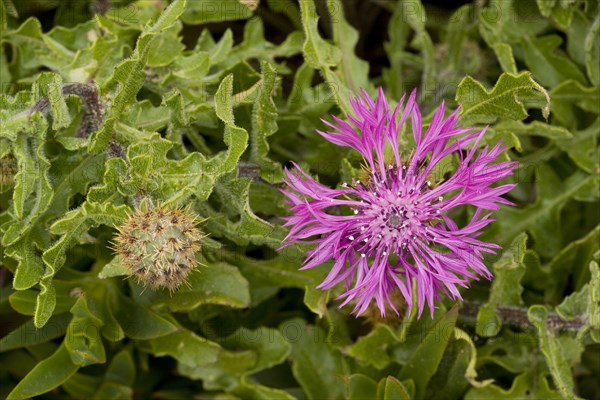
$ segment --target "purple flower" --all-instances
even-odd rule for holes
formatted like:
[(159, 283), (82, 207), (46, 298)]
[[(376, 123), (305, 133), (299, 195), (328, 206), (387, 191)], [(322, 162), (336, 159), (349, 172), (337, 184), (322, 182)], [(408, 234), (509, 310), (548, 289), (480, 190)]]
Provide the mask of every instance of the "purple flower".
[[(471, 278), (492, 277), (483, 262), (484, 253), (492, 253), (500, 246), (478, 240), (481, 230), (494, 220), (483, 210), (497, 210), (500, 204), (513, 204), (500, 196), (511, 190), (515, 183), (492, 187), (495, 182), (512, 174), (517, 162), (494, 162), (505, 149), (499, 142), (490, 150), (487, 145), (477, 152), (478, 145), (486, 129), (477, 132), (457, 126), (458, 108), (446, 118), (443, 102), (437, 110), (423, 135), (421, 113), (415, 100), (416, 92), (412, 92), (404, 107), (405, 95), (392, 111), (381, 89), (375, 102), (363, 90), (363, 96), (351, 100), (355, 116), (348, 116), (349, 122), (333, 117), (336, 124), (324, 121), (334, 131), (318, 133), (330, 142), (343, 147), (352, 147), (364, 157), (368, 177), (365, 181), (353, 180), (352, 184), (343, 183), (339, 189), (331, 189), (316, 181), (296, 164), (292, 170), (286, 170), (287, 197), (293, 214), (285, 219), (290, 232), (284, 240), (285, 246), (294, 243), (312, 243), (317, 246), (309, 252), (302, 269), (312, 268), (332, 259), (333, 267), (318, 288), (326, 290), (344, 281), (346, 291), (339, 298), (344, 300), (340, 307), (352, 301), (357, 302), (353, 312), (360, 316), (374, 299), (383, 317), (387, 304), (398, 314), (389, 294), (399, 289), (407, 304), (409, 313), (412, 308), (412, 280), (416, 279), (418, 318), (423, 311), (426, 300), (433, 317), (434, 303), (441, 291), (453, 299), (462, 299), (456, 285), (467, 287)], [(468, 224), (461, 227), (447, 214), (451, 209), (469, 203), (477, 208)], [(409, 116), (416, 147), (410, 152), (399, 148), (399, 135)], [(451, 177), (441, 177), (436, 168), (448, 156), (455, 154), (460, 159)]]

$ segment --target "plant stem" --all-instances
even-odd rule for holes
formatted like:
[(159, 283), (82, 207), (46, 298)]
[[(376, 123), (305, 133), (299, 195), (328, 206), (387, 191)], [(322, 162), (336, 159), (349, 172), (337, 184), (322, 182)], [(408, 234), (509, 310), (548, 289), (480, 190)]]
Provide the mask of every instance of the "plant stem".
[[(529, 320), (527, 315), (528, 311), (526, 308), (516, 306), (500, 305), (496, 307), (496, 311), (505, 325), (516, 327), (526, 330), (534, 327)], [(578, 331), (587, 325), (584, 317), (579, 317), (572, 320), (564, 320), (557, 313), (549, 312), (547, 320), (547, 324), (550, 329), (562, 331)], [(478, 312), (483, 303), (468, 302), (464, 302), (460, 310), (460, 315), (471, 318), (477, 318)]]

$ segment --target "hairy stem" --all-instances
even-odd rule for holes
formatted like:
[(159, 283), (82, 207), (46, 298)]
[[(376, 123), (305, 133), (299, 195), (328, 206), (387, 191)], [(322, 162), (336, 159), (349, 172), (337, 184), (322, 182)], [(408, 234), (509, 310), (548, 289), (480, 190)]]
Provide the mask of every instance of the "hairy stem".
[[(500, 305), (496, 307), (496, 311), (500, 317), (504, 325), (516, 327), (526, 330), (534, 327), (529, 320), (527, 315), (528, 311), (527, 308), (515, 306), (506, 306)], [(586, 319), (581, 317), (571, 320), (564, 320), (557, 313), (549, 312), (547, 320), (547, 324), (550, 329), (562, 331), (578, 331), (586, 325)], [(482, 303), (464, 302), (460, 310), (460, 314), (465, 317), (476, 318)]]

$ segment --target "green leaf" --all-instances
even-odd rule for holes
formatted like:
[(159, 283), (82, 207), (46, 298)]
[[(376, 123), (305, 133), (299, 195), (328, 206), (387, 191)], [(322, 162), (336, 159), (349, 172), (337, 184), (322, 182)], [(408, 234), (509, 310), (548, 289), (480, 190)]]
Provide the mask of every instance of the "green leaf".
[(386, 368), (392, 360), (389, 354), (392, 345), (399, 340), (395, 333), (387, 325), (379, 324), (369, 334), (360, 338), (352, 345), (346, 348), (347, 354), (359, 360), (371, 365), (380, 370)]
[(353, 374), (345, 379), (344, 382), (346, 386), (346, 390), (345, 399), (350, 400), (355, 400), (370, 398), (375, 398), (377, 391), (377, 382), (367, 376), (360, 374)]
[(63, 93), (63, 81), (59, 75), (51, 73), (43, 73), (38, 77), (37, 84), (42, 95), (48, 99), (52, 113), (53, 118), (52, 129), (57, 130), (69, 126), (71, 122), (71, 118), (69, 112)]
[(377, 399), (386, 400), (393, 400), (397, 399), (408, 400), (414, 398), (415, 390), (414, 382), (411, 380), (400, 381), (393, 376), (389, 376), (384, 378), (379, 382), (377, 394)]
[(417, 33), (413, 41), (413, 45), (421, 51), (423, 60), (423, 67), (420, 96), (423, 98), (435, 88), (437, 83), (437, 79), (436, 64), (434, 58), (435, 52), (432, 40), (425, 27), (427, 18), (425, 10), (420, 0), (407, 3), (399, 3), (404, 9), (404, 21)]
[(525, 272), (525, 266), (523, 262), (526, 250), (527, 234), (521, 233), (514, 239), (512, 243), (504, 252), (498, 261), (494, 263), (494, 271), (495, 275), (492, 286), (488, 302), (481, 307), (478, 314), (476, 330), (478, 335), (485, 337), (496, 336), (501, 328), (501, 319), (496, 310), (497, 305), (513, 305), (518, 306), (523, 304), (521, 297), (523, 289), (521, 285), (521, 280)]
[(237, 329), (234, 333), (220, 340), (220, 345), (229, 350), (223, 350), (219, 353), (218, 358), (214, 363), (200, 366), (196, 366), (183, 363), (178, 364), (181, 373), (194, 379), (202, 379), (205, 388), (212, 390), (225, 389), (243, 398), (262, 398), (261, 393), (269, 393), (276, 398), (291, 398), (283, 392), (251, 384), (247, 379), (248, 375), (270, 368), (283, 362), (289, 354), (290, 346), (285, 337), (272, 328), (261, 327), (255, 330), (251, 330), (244, 328)]
[(520, 121), (503, 120), (488, 129), (491, 132), (498, 132), (502, 135), (509, 133), (513, 133), (519, 136), (521, 135), (525, 136), (538, 136), (556, 140), (566, 140), (571, 139), (574, 137), (572, 133), (563, 127), (549, 124), (539, 121), (533, 121), (529, 123), (524, 123)]
[[(220, 173), (223, 174), (233, 171), (240, 157), (247, 147), (248, 141), (248, 134), (246, 130), (235, 125), (234, 119), (232, 99), (233, 89), (233, 75), (230, 74), (223, 79), (215, 95), (215, 111), (220, 120), (224, 122), (225, 126), (224, 136), (223, 137), (228, 149), (227, 153), (224, 160), (219, 159), (217, 160), (213, 159), (211, 163), (215, 166)], [(220, 162), (220, 165), (214, 165), (216, 162)]]
[(514, 75), (517, 75), (518, 71), (511, 46), (505, 43), (498, 43), (492, 47), (504, 72)]
[(534, 204), (521, 208), (503, 207), (497, 214), (496, 222), (493, 228), (488, 231), (490, 233), (495, 232), (494, 241), (504, 246), (522, 231), (529, 231), (535, 243), (535, 250), (542, 255), (549, 257), (554, 256), (561, 249), (563, 241), (560, 225), (560, 212), (570, 199), (586, 194), (596, 196), (595, 191), (597, 177), (593, 175), (587, 175), (582, 172), (577, 172), (561, 181), (553, 170), (547, 164), (543, 163), (536, 167), (536, 179), (537, 199)]
[(342, 395), (343, 385), (338, 376), (347, 374), (347, 366), (341, 355), (333, 350), (326, 341), (327, 335), (322, 329), (307, 325), (302, 319), (292, 319), (280, 325), (279, 330), (288, 341), (292, 342), (292, 372), (306, 393), (308, 399), (337, 398)]
[(600, 118), (597, 118), (590, 126), (583, 130), (579, 131), (575, 131), (573, 137), (569, 139), (558, 140), (556, 143), (560, 148), (568, 153), (570, 158), (583, 170), (589, 173), (593, 173), (597, 168), (600, 163), (600, 148), (598, 144), (600, 133)]
[(199, 336), (192, 332), (180, 327), (178, 331), (150, 340), (147, 344), (154, 355), (158, 357), (168, 355), (174, 358), (180, 363), (194, 369), (203, 367), (217, 361), (219, 355), (222, 350), (219, 345)]
[(113, 277), (130, 275), (131, 272), (126, 266), (119, 262), (119, 257), (114, 257), (109, 263), (105, 264), (101, 271), (99, 272), (98, 277), (101, 279), (105, 279)]
[(492, 0), (486, 4), (486, 7), (481, 7), (478, 14), (479, 30), (481, 35), (490, 46), (500, 43), (514, 44), (519, 42), (525, 37), (535, 37), (539, 33), (546, 29), (549, 24), (548, 20), (540, 16), (536, 4), (532, 1), (523, 2), (518, 0)]
[(545, 101), (542, 109), (543, 114), (547, 119), (549, 112), (550, 98), (545, 89), (533, 80), (530, 73), (524, 72), (518, 75), (503, 73), (492, 90), (486, 90), (483, 85), (469, 76), (465, 77), (459, 84), (456, 93), (456, 101), (462, 103), (461, 116), (464, 123), (490, 123), (499, 118), (505, 118), (513, 120), (524, 120), (528, 115), (524, 101), (543, 97)]
[(583, 287), (589, 276), (587, 267), (592, 260), (593, 254), (598, 247), (599, 243), (600, 224), (588, 232), (585, 236), (573, 241), (561, 249), (559, 253), (544, 267), (540, 267), (543, 273), (545, 284), (543, 285), (544, 295), (544, 299), (549, 303), (556, 303), (560, 302), (569, 285), (568, 281), (565, 277), (570, 276), (569, 280), (572, 280), (574, 286), (577, 290)]
[(384, 43), (384, 48), (388, 57), (390, 65), (389, 69), (383, 71), (383, 78), (387, 88), (393, 98), (399, 98), (406, 90), (404, 83), (404, 68), (403, 64), (405, 48), (407, 45), (410, 26), (406, 23), (405, 12), (405, 3), (398, 2), (395, 6), (388, 25), (388, 32), (389, 42)]
[(270, 183), (276, 183), (282, 181), (283, 172), (280, 164), (275, 162), (268, 158), (270, 146), (267, 139), (277, 131), (277, 109), (271, 97), (275, 87), (276, 77), (276, 73), (272, 66), (266, 62), (261, 63), (262, 75), (262, 82), (258, 92), (256, 100), (253, 107), (252, 118), (252, 127), (250, 160), (257, 163), (261, 169), (261, 177)]
[(573, 80), (569, 80), (561, 83), (550, 91), (550, 96), (552, 100), (551, 107), (552, 112), (562, 124), (573, 129), (581, 129), (580, 122), (577, 110), (579, 108), (588, 112), (598, 114), (599, 112), (597, 104), (600, 100), (600, 87), (586, 87)]
[(176, 331), (177, 327), (164, 318), (143, 306), (123, 296), (119, 296), (120, 308), (116, 311), (115, 316), (126, 335), (133, 339), (145, 340), (160, 337)]
[(101, 337), (101, 329), (104, 324), (97, 310), (94, 297), (87, 297), (83, 295), (80, 296), (71, 310), (73, 317), (69, 326), (68, 334), (64, 343), (66, 348), (69, 352), (73, 364), (80, 366), (85, 366), (93, 364), (106, 362), (106, 356)]
[[(45, 154), (45, 146), (47, 123), (40, 112), (36, 112), (31, 117), (28, 131), (23, 131), (19, 133), (13, 145), (13, 153), (18, 162), (19, 172), (14, 176), (15, 184), (13, 191), (13, 206), (14, 214), (17, 219), (4, 233), (2, 244), (6, 246), (16, 242), (23, 234), (27, 232), (46, 210), (52, 201), (53, 191), (49, 179), (50, 163)], [(35, 193), (35, 197), (31, 200), (31, 195)]]
[(232, 349), (251, 350), (257, 353), (256, 361), (251, 369), (245, 371), (245, 375), (252, 374), (262, 370), (268, 369), (285, 361), (290, 354), (292, 348), (287, 337), (283, 336), (282, 333), (273, 328), (261, 327), (254, 330), (243, 328), (239, 328), (232, 334), (220, 341), (221, 346)]
[[(456, 305), (442, 317), (418, 346), (408, 361), (403, 367), (398, 375), (398, 379), (402, 380), (407, 379), (414, 379), (416, 392), (415, 399), (422, 399), (429, 381), (437, 369), (452, 333), (455, 325), (458, 314), (458, 308)], [(414, 375), (414, 371), (418, 371), (418, 374)]]
[(32, 319), (13, 330), (7, 335), (0, 340), (0, 352), (4, 352), (24, 347), (29, 347), (61, 337), (67, 332), (67, 328), (72, 317), (70, 313), (61, 313), (52, 317), (47, 325), (40, 329), (36, 329)]
[(190, 2), (182, 17), (183, 22), (190, 25), (203, 24), (212, 22), (231, 21), (250, 18), (252, 15), (252, 10), (244, 5), (239, 0), (224, 0), (219, 2), (215, 2), (210, 0), (195, 0)]
[(327, 5), (331, 19), (334, 42), (341, 52), (341, 57), (339, 64), (338, 72), (341, 76), (341, 79), (348, 88), (350, 92), (357, 93), (360, 89), (364, 89), (369, 92), (373, 92), (373, 87), (369, 80), (369, 65), (367, 61), (362, 60), (355, 55), (355, 48), (359, 39), (359, 34), (345, 19), (343, 11), (344, 10), (343, 3), (339, 0), (328, 0)]
[(503, 400), (516, 399), (526, 399), (535, 400), (540, 399), (557, 400), (564, 399), (560, 394), (551, 388), (546, 376), (542, 375), (536, 377), (532, 371), (526, 371), (519, 375), (515, 378), (510, 389), (506, 390), (499, 386), (495, 385), (491, 385), (481, 388), (473, 388), (466, 393), (465, 400), (476, 400), (486, 398)]
[(564, 398), (573, 399), (580, 399), (574, 393), (574, 384), (570, 366), (567, 362), (563, 348), (561, 347), (561, 343), (556, 337), (552, 329), (548, 326), (547, 321), (548, 312), (545, 306), (539, 305), (534, 305), (529, 308), (528, 315), (530, 321), (537, 329), (540, 341), (539, 346), (546, 359), (546, 362), (551, 373), (555, 384)]
[(34, 320), (37, 327), (42, 327), (52, 314), (55, 306), (55, 292), (52, 281), (53, 277), (65, 262), (67, 250), (76, 244), (80, 237), (91, 228), (100, 224), (104, 224), (112, 226), (119, 226), (127, 217), (127, 206), (115, 206), (111, 204), (101, 204), (85, 202), (82, 206), (69, 212), (62, 218), (54, 223), (50, 229), (54, 234), (63, 235), (54, 244), (43, 253), (42, 258), (47, 267), (45, 273), (40, 281), (41, 291), (37, 300)]
[(593, 86), (597, 87), (600, 86), (600, 14), (597, 15), (585, 39), (584, 47), (585, 51), (586, 68), (587, 74)]
[(80, 367), (72, 363), (69, 353), (63, 343), (50, 357), (39, 362), (15, 388), (8, 395), (7, 399), (12, 400), (27, 399), (48, 392), (61, 385), (77, 372)]
[(314, 2), (310, 0), (300, 0), (300, 6), (301, 10), (303, 27), (305, 35), (305, 40), (303, 48), (303, 55), (308, 65), (315, 69), (326, 69), (338, 65), (341, 59), (342, 54), (339, 49), (322, 39), (318, 31), (318, 17)]
[(37, 284), (44, 273), (44, 267), (43, 262), (31, 234), (27, 233), (16, 243), (7, 250), (7, 254), (19, 261), (13, 281), (13, 287), (17, 290), (23, 290), (28, 289)]
[(468, 334), (464, 331), (458, 328), (455, 328), (454, 335), (457, 340), (461, 340), (465, 341), (468, 345), (468, 364), (464, 372), (464, 376), (471, 385), (479, 388), (484, 387), (492, 383), (494, 379), (487, 379), (480, 382), (476, 380), (478, 374), (476, 370), (477, 356), (477, 349), (474, 342)]
[(155, 308), (164, 307), (173, 312), (189, 311), (203, 304), (218, 304), (236, 308), (248, 307), (250, 300), (250, 294), (248, 290), (248, 283), (237, 268), (222, 262), (201, 266), (188, 276), (189, 286), (184, 286), (172, 294), (166, 290), (144, 291), (142, 287), (136, 286), (136, 290), (144, 292), (138, 294), (138, 302)]
[(525, 37), (522, 43), (524, 50), (525, 62), (532, 72), (533, 76), (543, 85), (549, 87), (554, 87), (563, 82), (569, 80), (573, 80), (585, 85), (587, 81), (584, 75), (575, 64), (566, 57), (557, 54), (556, 49), (562, 44), (562, 39), (557, 35), (548, 35), (537, 38), (531, 38)]
[(115, 119), (119, 118), (127, 106), (135, 102), (137, 94), (144, 84), (146, 77), (145, 68), (150, 50), (159, 34), (173, 26), (184, 11), (186, 0), (174, 0), (152, 25), (148, 24), (138, 38), (133, 55), (116, 66), (110, 81), (117, 85), (113, 100), (107, 116), (98, 132), (92, 137), (89, 148), (91, 152), (96, 153), (104, 150), (112, 134), (114, 127)]

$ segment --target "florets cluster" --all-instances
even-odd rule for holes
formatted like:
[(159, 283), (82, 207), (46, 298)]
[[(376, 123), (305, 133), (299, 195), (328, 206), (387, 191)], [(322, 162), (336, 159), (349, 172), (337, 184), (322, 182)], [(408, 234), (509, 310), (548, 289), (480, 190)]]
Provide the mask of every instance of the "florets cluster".
[(115, 239), (115, 249), (121, 261), (143, 285), (153, 288), (168, 288), (171, 292), (187, 281), (187, 276), (198, 264), (195, 258), (195, 254), (200, 248), (199, 240), (204, 236), (196, 226), (199, 221), (186, 210), (165, 206), (158, 206), (145, 210), (138, 210), (130, 216), (124, 225), (118, 228), (118, 233)]
[[(421, 115), (414, 90), (405, 105), (404, 98), (392, 111), (381, 89), (378, 98), (373, 100), (364, 91), (362, 97), (350, 100), (355, 114), (347, 117), (349, 122), (333, 117), (335, 123), (324, 121), (334, 131), (319, 133), (331, 143), (356, 149), (365, 159), (366, 178), (342, 184), (340, 188), (332, 189), (316, 181), (298, 166), (286, 172), (287, 189), (283, 190), (290, 204), (293, 215), (285, 218), (290, 231), (285, 240), (286, 245), (298, 242), (313, 243), (317, 246), (308, 253), (303, 268), (312, 268), (333, 259), (333, 266), (326, 278), (318, 287), (325, 290), (343, 282), (347, 290), (340, 297), (344, 304), (355, 302), (354, 313), (363, 314), (373, 299), (383, 316), (387, 307), (397, 312), (391, 293), (399, 291), (407, 304), (409, 313), (413, 306), (413, 279), (417, 284), (417, 305), (420, 317), (426, 302), (433, 317), (434, 302), (441, 291), (455, 299), (461, 299), (457, 286), (468, 286), (469, 279), (492, 278), (483, 261), (483, 255), (500, 246), (475, 239), (484, 227), (493, 221), (487, 210), (497, 210), (500, 204), (513, 204), (500, 196), (514, 188), (514, 184), (492, 185), (511, 174), (517, 162), (495, 162), (505, 148), (499, 143), (491, 148), (478, 146), (487, 129), (475, 132), (457, 126), (457, 109), (446, 117), (444, 103), (436, 110), (427, 130), (423, 133)], [(460, 228), (448, 213), (451, 209), (465, 205), (473, 205), (475, 211), (470, 221)], [(459, 159), (451, 177), (435, 176), (434, 169), (445, 159), (453, 156)], [(412, 149), (399, 149), (399, 138), (409, 118), (416, 147)]]

